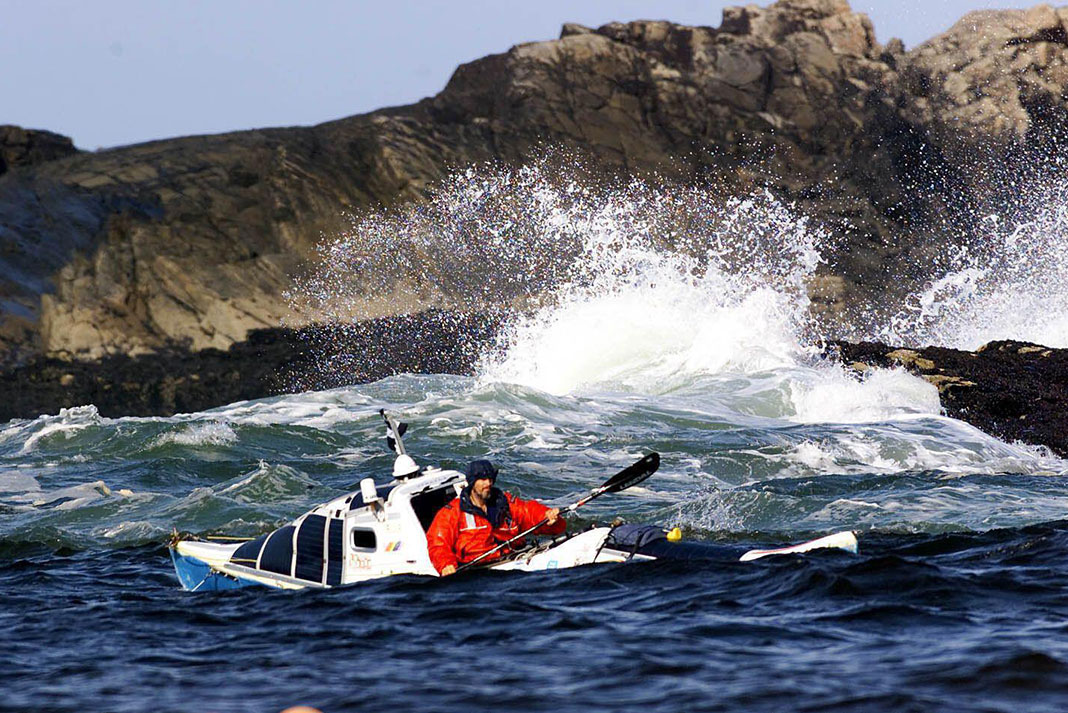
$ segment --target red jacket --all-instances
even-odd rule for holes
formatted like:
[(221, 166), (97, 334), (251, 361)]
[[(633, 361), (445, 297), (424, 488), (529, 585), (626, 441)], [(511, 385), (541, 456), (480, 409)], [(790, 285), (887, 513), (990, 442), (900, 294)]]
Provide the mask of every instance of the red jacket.
[[(524, 500), (500, 491), (498, 497), (506, 497), (509, 514), (503, 518), (497, 527), (493, 527), (487, 516), (468, 502), (468, 507), (461, 509), (461, 498), (466, 497), (469, 491), (465, 490), (461, 497), (455, 498), (437, 513), (427, 533), (429, 555), (432, 563), (439, 572), (449, 565), (457, 566), (470, 561), (542, 521), (550, 508), (532, 500)], [(565, 532), (566, 523), (562, 517), (551, 526), (546, 525), (536, 530), (534, 534), (556, 535)], [(518, 541), (481, 561), (492, 561), (523, 545), (524, 539)]]

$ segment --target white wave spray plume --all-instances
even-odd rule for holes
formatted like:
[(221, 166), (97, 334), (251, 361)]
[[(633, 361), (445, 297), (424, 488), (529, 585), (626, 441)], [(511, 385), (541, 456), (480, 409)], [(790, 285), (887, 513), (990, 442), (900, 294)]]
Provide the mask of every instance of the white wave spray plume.
[[(652, 360), (665, 368), (716, 371), (732, 364), (748, 370), (780, 365), (795, 359), (800, 337), (813, 331), (809, 320), (806, 284), (821, 261), (818, 245), (825, 237), (763, 189), (741, 198), (711, 186), (669, 186), (657, 180), (600, 181), (573, 165), (561, 170), (555, 161), (543, 160), (518, 168), (484, 166), (455, 173), (433, 190), (427, 202), (365, 215), (353, 221), (352, 229), (324, 248), (322, 267), (292, 291), (321, 318), (338, 325), (388, 312), (438, 307), (457, 310), (503, 309), (525, 314), (508, 328), (504, 349), (483, 366), (486, 377), (515, 381), (556, 392)], [(529, 353), (528, 341), (540, 343), (540, 354)], [(523, 366), (524, 359), (533, 359), (540, 364)]]
[(1068, 347), (1068, 184), (1062, 184), (1024, 193), (1024, 201), (1006, 218), (993, 213), (983, 220), (980, 238), (967, 245), (952, 245), (948, 250), (947, 269), (908, 299), (908, 303), (874, 337), (888, 343), (920, 346), (930, 344), (971, 350), (998, 338), (1036, 342), (1050, 347)]
[(482, 358), (478, 382), (518, 384), (557, 394), (608, 388), (660, 394), (689, 386), (704, 378), (777, 372), (765, 385), (738, 392), (768, 405), (740, 407), (748, 413), (802, 420), (864, 421), (903, 412), (938, 412), (934, 389), (903, 374), (861, 382), (815, 356), (822, 330), (810, 314), (807, 286), (821, 262), (820, 248), (829, 238), (763, 189), (741, 197), (712, 185), (678, 186), (652, 179), (605, 182), (543, 161), (515, 169), (496, 166), (459, 171), (434, 190), (428, 202), (372, 213), (353, 221), (353, 229), (325, 248), (323, 269), (300, 287), (321, 311), (339, 324), (372, 311), (374, 294), (390, 294), (398, 303), (475, 310), (501, 308), (508, 314), (496, 348)]
[(726, 371), (751, 372), (794, 364), (801, 355), (803, 336), (810, 332), (806, 283), (819, 263), (818, 234), (766, 192), (724, 200), (706, 188), (655, 188), (636, 180), (619, 189), (596, 195), (597, 203), (562, 217), (584, 238), (567, 282), (556, 289), (549, 304), (514, 321), (504, 336), (503, 348), (483, 364), (483, 380), (521, 383), (554, 393), (568, 393), (584, 385), (609, 382), (646, 392), (670, 388), (696, 374)]

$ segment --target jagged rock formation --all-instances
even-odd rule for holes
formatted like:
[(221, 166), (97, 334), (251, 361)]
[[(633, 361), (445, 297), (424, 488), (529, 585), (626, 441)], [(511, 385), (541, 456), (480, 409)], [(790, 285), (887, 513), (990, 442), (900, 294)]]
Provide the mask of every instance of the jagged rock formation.
[[(595, 30), (568, 24), (559, 40), (527, 44), (460, 67), (440, 95), (412, 105), (307, 128), (269, 130), (170, 140), (17, 166), (0, 177), (3, 321), (9, 348), (35, 342), (44, 353), (85, 358), (179, 346), (225, 348), (254, 329), (307, 320), (308, 315), (290, 315), (282, 292), (320, 237), (338, 229), (343, 211), (418, 198), (454, 166), (491, 159), (522, 163), (546, 144), (579, 149), (614, 170), (656, 170), (674, 180), (715, 179), (741, 191), (756, 183), (770, 185), (832, 228), (840, 248), (815, 288), (823, 304), (839, 309), (851, 293), (894, 287), (943, 240), (947, 224), (960, 228), (989, 196), (972, 157), (1001, 162), (1004, 157), (970, 149), (989, 135), (1011, 137), (1012, 150), (1058, 142), (1063, 123), (1065, 10), (971, 14), (950, 32), (906, 54), (898, 42), (880, 48), (867, 17), (851, 12), (845, 0), (781, 0), (770, 7), (727, 8), (720, 27), (686, 27), (664, 22), (614, 23)], [(430, 293), (398, 299), (372, 294), (360, 309), (366, 316), (449, 305), (448, 295)], [(912, 255), (890, 279), (885, 263)]]
[(963, 194), (977, 212), (1014, 203), (1030, 183), (1043, 181), (1052, 173), (1063, 175), (1068, 136), (1068, 104), (1065, 93), (1068, 80), (1068, 8), (1055, 9), (1046, 4), (1026, 10), (980, 11), (969, 13), (945, 33), (910, 51), (902, 68), (902, 93), (907, 99), (904, 113), (913, 124), (927, 128), (931, 142), (956, 170)]
[(1068, 349), (1052, 349), (1034, 344), (1012, 341), (994, 341), (973, 352), (936, 347), (911, 350), (870, 342), (855, 344), (843, 342), (831, 342), (827, 351), (862, 375), (871, 367), (904, 368), (935, 385), (939, 389), (941, 403), (947, 415), (967, 422), (1004, 440), (1047, 446), (1062, 457), (1068, 457)]
[(244, 338), (250, 329), (277, 326), (286, 313), (281, 293), (291, 283), (287, 274), (322, 230), (332, 230), (340, 209), (359, 199), (362, 188), (350, 166), (339, 170), (336, 151), (313, 161), (322, 137), (311, 130), (294, 129), (175, 140), (82, 155), (0, 177), (0, 208), (22, 255), (35, 257), (54, 269), (54, 292), (31, 284), (26, 292), (41, 289), (40, 332), (43, 352), (89, 357), (110, 353), (134, 354), (165, 346), (224, 348)]
[(0, 125), (0, 175), (13, 168), (35, 165), (78, 153), (70, 138), (46, 131), (24, 129), (20, 127), (9, 125)]
[(988, 10), (969, 13), (947, 32), (928, 41), (909, 54), (905, 73), (916, 123), (940, 130), (939, 141), (982, 139), (985, 144), (1007, 143), (1058, 146), (1065, 140), (1068, 112), (1063, 94), (1068, 81), (1068, 8), (1055, 9), (1046, 4), (1027, 10)]

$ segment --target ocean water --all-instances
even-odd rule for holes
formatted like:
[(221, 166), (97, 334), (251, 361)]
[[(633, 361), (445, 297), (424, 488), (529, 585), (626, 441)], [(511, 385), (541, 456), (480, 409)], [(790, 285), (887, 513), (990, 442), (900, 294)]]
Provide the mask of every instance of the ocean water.
[[(459, 175), (426, 206), (364, 217), (328, 248), (329, 265), (293, 288), (295, 295), (335, 318), (351, 318), (368, 279), (402, 270), (450, 306), (488, 284), (528, 303), (472, 377), (400, 374), (372, 384), (280, 396), (167, 418), (102, 418), (91, 405), (0, 426), (0, 711), (274, 711), (303, 702), (327, 711), (415, 710), (524, 711), (1060, 711), (1068, 704), (1068, 494), (1063, 486), (1068, 463), (1039, 447), (1004, 442), (941, 414), (935, 387), (900, 370), (877, 370), (861, 378), (818, 356), (823, 327), (811, 318), (804, 287), (821, 262), (824, 235), (765, 194), (724, 200), (704, 188), (671, 194), (635, 182), (605, 192), (549, 183), (532, 170)], [(412, 424), (405, 443), (420, 463), (462, 468), (471, 458), (493, 458), (507, 489), (557, 505), (568, 504), (650, 450), (662, 453), (662, 469), (639, 487), (597, 499), (574, 514), (572, 527), (616, 519), (681, 527), (686, 539), (716, 544), (725, 555), (718, 560), (597, 565), (541, 574), (478, 573), (450, 578), (402, 577), (330, 591), (189, 593), (180, 590), (165, 548), (172, 531), (253, 535), (268, 531), (373, 476), (385, 482), (392, 462), (382, 435), (379, 407)], [(1028, 334), (1004, 333), (1020, 325), (984, 317), (983, 304), (1059, 298), (1053, 283), (1037, 284), (1014, 249), (1025, 239), (1032, 263), (1059, 270), (1061, 215), (1054, 200), (989, 244), (1013, 270), (980, 272), (991, 263), (959, 255), (886, 324), (868, 326), (869, 332), (955, 344), (1035, 334), (1055, 343), (1063, 310), (1029, 315)], [(845, 528), (858, 532), (860, 553), (823, 552), (739, 564), (736, 556), (750, 547), (792, 543)], [(453, 256), (485, 249), (487, 273), (474, 277), (436, 268), (449, 247)], [(396, 250), (372, 249), (389, 235)]]

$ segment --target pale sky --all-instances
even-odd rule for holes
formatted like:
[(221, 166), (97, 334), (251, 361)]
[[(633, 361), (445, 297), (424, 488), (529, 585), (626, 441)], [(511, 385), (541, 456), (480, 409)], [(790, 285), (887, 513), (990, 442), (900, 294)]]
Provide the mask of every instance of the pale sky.
[[(0, 122), (55, 131), (72, 137), (79, 148), (93, 149), (168, 137), (273, 126), (310, 125), (387, 106), (409, 104), (440, 91), (458, 64), (505, 50), (518, 43), (556, 38), (564, 22), (577, 22), (595, 27), (614, 20), (665, 19), (685, 24), (719, 26), (723, 6), (748, 4), (738, 0), (470, 0), (434, 1), (291, 0), (0, 0)], [(853, 9), (871, 16), (881, 43), (900, 36), (909, 48), (945, 30), (969, 10), (996, 7), (1028, 7), (1038, 2), (967, 0), (851, 0)]]

